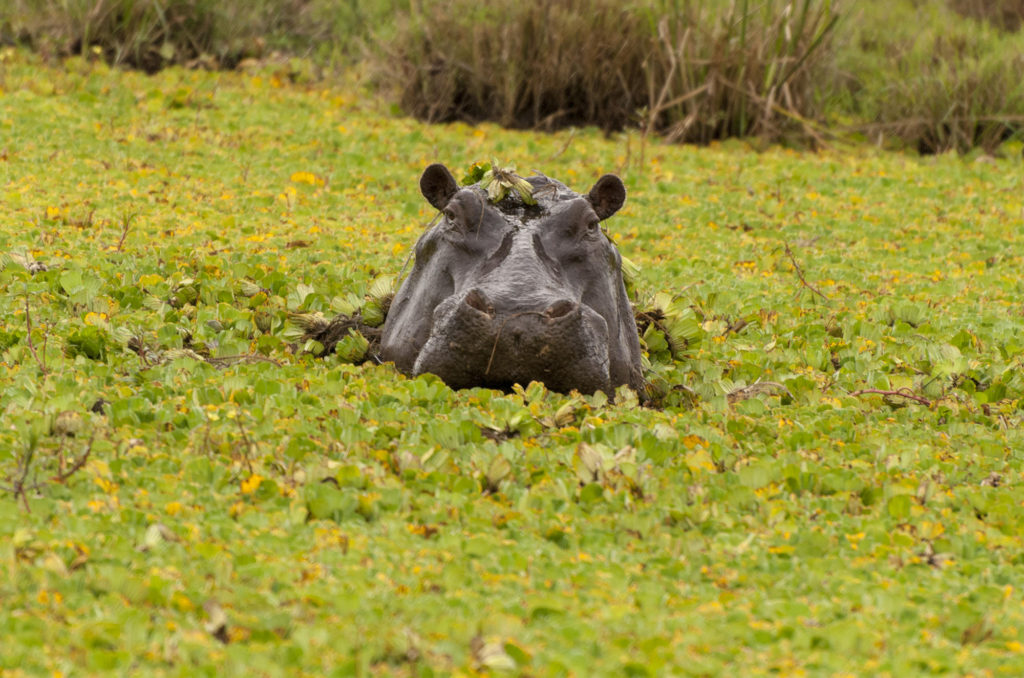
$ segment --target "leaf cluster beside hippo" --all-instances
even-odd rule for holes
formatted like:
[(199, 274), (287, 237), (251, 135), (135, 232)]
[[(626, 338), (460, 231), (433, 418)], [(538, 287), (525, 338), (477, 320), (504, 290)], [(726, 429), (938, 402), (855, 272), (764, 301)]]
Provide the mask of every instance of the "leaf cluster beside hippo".
[(392, 301), (381, 335), (380, 357), (409, 374), (435, 373), (453, 388), (479, 386), (505, 389), (538, 380), (554, 391), (611, 392), (621, 384), (641, 392), (644, 384), (637, 328), (623, 281), (620, 253), (601, 228), (601, 222), (622, 208), (626, 188), (615, 175), (603, 175), (586, 195), (577, 194), (559, 182), (539, 174), (525, 179), (506, 173), (511, 191), (495, 191), (494, 177), (461, 188), (445, 165), (435, 164), (426, 169), (420, 181), (421, 192), (442, 216), (416, 243), (414, 266)]

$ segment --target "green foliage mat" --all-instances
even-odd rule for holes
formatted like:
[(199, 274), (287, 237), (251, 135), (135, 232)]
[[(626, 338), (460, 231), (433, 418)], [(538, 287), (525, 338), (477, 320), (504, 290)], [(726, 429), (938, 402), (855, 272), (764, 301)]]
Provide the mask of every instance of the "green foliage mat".
[[(667, 147), (586, 130), (547, 136), (460, 125), (430, 126), (392, 117), (354, 83), (332, 90), (289, 84), (287, 70), (213, 74), (172, 70), (150, 78), (73, 60), (53, 69), (7, 50), (0, 65), (0, 545), (0, 669), (4, 675), (554, 675), (1020, 675), (1024, 670), (1022, 451), (1024, 318), (1021, 161), (887, 155), (865, 148), (802, 154), (744, 146)], [(699, 323), (701, 337), (672, 362), (663, 337), (647, 334), (658, 408), (641, 407), (634, 395), (560, 396), (535, 383), (507, 394), (479, 389), (453, 392), (432, 376), (407, 379), (386, 365), (352, 365), (303, 353), (287, 335), (289, 312), (353, 313), (380, 274), (397, 275), (431, 211), (416, 189), (419, 172), (434, 160), (458, 169), (492, 157), (542, 171), (585, 191), (602, 172), (627, 168), (628, 206), (606, 224), (625, 255), (638, 265), (641, 302), (660, 291)]]

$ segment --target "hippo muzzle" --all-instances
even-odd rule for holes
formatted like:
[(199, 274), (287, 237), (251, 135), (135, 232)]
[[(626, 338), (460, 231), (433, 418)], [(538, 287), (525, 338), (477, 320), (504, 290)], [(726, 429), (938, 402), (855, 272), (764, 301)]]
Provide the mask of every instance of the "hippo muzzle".
[(568, 299), (556, 299), (544, 307), (531, 309), (513, 308), (499, 312), (483, 290), (475, 288), (460, 298), (451, 297), (436, 308), (432, 333), (415, 362), (413, 374), (434, 373), (454, 388), (480, 386), (507, 389), (514, 383), (526, 384), (532, 381), (540, 381), (553, 390), (567, 392), (573, 389), (588, 393), (610, 390), (607, 323), (596, 311)]

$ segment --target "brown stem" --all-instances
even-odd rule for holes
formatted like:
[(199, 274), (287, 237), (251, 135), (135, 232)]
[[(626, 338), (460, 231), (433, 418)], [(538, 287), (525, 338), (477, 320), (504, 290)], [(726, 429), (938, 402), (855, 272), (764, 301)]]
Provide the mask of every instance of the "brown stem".
[(90, 436), (84, 452), (71, 467), (55, 476), (51, 478), (54, 482), (61, 483), (65, 481), (86, 465), (90, 455), (95, 435), (94, 431)]
[(19, 477), (12, 480), (12, 485), (8, 488), (3, 488), (10, 491), (14, 494), (16, 499), (20, 497), (25, 507), (27, 513), (31, 513), (31, 509), (27, 499), (27, 491), (34, 488), (28, 486), (26, 482), (31, 466), (32, 459), (34, 455), (34, 447), (29, 446), (19, 462)]
[(895, 390), (869, 389), (863, 389), (850, 392), (849, 395), (856, 396), (866, 394), (876, 394), (886, 396), (897, 396), (912, 400), (926, 406), (930, 407), (933, 403), (926, 398), (916, 395), (906, 388), (902, 388)]
[(790, 247), (788, 242), (784, 242), (785, 252), (794, 267), (795, 272), (802, 285), (808, 289), (813, 293), (821, 297), (825, 302), (829, 301), (828, 297), (819, 290), (807, 282), (802, 269), (795, 257)]
[(245, 446), (244, 461), (251, 477), (254, 473), (250, 457), (251, 452), (255, 446), (249, 437), (238, 416), (235, 420), (242, 437)]
[(115, 250), (117, 252), (121, 252), (125, 240), (130, 229), (130, 225), (132, 221), (137, 215), (137, 213), (132, 213), (132, 214), (122, 216), (122, 232)]
[[(44, 375), (48, 373), (45, 363), (41, 360), (36, 350), (32, 337), (32, 326), (27, 287), (26, 286), (25, 301), (25, 310), (27, 329), (27, 344), (29, 349), (41, 371)], [(45, 346), (44, 348), (44, 357), (45, 355)]]

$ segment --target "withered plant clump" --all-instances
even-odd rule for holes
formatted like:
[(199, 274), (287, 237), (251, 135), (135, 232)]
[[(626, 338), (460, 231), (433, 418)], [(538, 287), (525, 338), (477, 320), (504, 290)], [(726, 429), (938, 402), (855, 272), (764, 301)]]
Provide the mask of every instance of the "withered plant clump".
[(484, 3), (456, 0), (411, 13), (399, 25), (379, 80), (394, 83), (403, 109), (428, 122), (492, 120), (506, 126), (549, 129), (573, 125), (593, 125), (609, 131), (636, 124), (674, 141), (703, 143), (730, 136), (760, 135), (777, 140), (795, 132), (813, 138), (811, 123), (822, 113), (814, 94), (815, 78), (829, 62), (831, 34), (839, 15), (831, 2), (821, 0), (713, 3), (618, 2), (613, 0), (558, 0), (546, 3), (522, 3), (506, 0)]

